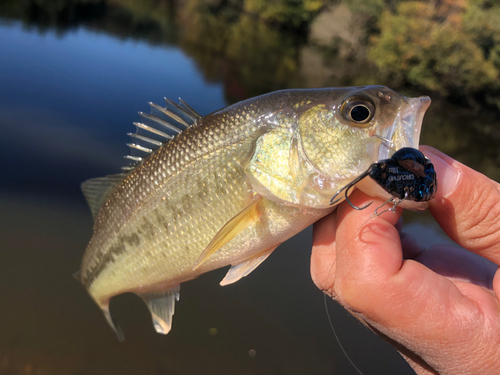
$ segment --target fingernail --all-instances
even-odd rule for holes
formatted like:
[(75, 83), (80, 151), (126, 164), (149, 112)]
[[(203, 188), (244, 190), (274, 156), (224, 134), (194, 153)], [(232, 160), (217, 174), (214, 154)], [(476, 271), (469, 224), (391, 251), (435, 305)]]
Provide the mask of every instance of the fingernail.
[(425, 146), (421, 150), (431, 161), (434, 166), (437, 175), (438, 185), (438, 194), (443, 197), (447, 197), (455, 190), (457, 183), (458, 176), (458, 172), (453, 164), (457, 162), (452, 158), (431, 147)]

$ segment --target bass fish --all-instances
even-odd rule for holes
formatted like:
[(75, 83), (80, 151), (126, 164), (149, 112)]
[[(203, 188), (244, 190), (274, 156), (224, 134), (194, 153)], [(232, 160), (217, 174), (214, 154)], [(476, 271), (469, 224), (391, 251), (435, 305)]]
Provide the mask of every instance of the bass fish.
[[(166, 334), (170, 331), (175, 302), (179, 298), (180, 284), (211, 270), (230, 265), (230, 269), (220, 284), (228, 285), (249, 274), (270, 255), (277, 246), (335, 209), (330, 203), (332, 197), (379, 160), (388, 158), (397, 150), (404, 147), (417, 148), (423, 116), (430, 103), (429, 97), (409, 98), (382, 86), (286, 90), (274, 92), (243, 101), (202, 117), (181, 99), (179, 105), (167, 99), (165, 107), (151, 103), (152, 114), (141, 113), (144, 122), (135, 123), (138, 132), (129, 134), (134, 142), (128, 145), (134, 152), (126, 157), (133, 162), (120, 174), (88, 180), (81, 185), (95, 219), (94, 232), (84, 256), (78, 278), (104, 313), (111, 327), (118, 333), (109, 311), (109, 301), (113, 296), (127, 292), (134, 292), (143, 299), (150, 310), (156, 332)], [(373, 196), (373, 183), (358, 187)]]

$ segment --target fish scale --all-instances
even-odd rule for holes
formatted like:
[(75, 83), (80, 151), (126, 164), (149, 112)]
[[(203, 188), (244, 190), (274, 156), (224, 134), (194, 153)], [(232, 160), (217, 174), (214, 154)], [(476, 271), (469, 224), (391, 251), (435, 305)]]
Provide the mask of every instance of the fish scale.
[[(355, 178), (375, 161), (391, 154), (400, 147), (416, 147), (423, 113), (429, 104), (426, 98), (407, 98), (381, 86), (279, 91), (251, 99), (202, 117), (183, 102), (178, 105), (168, 100), (166, 108), (150, 103), (155, 115), (141, 115), (145, 121), (131, 137), (137, 144), (130, 148), (145, 155), (129, 159), (137, 165), (126, 166), (128, 173), (90, 180), (82, 186), (95, 217), (94, 233), (82, 261), (80, 279), (105, 314), (111, 326), (115, 328), (108, 308), (110, 298), (121, 293), (134, 292), (143, 298), (150, 310), (156, 330), (162, 334), (169, 331), (180, 284), (210, 270), (232, 265), (221, 285), (232, 283), (249, 274), (280, 244), (333, 210), (329, 203), (332, 195)], [(345, 107), (357, 104), (372, 108), (369, 119), (363, 124), (350, 119)], [(164, 134), (162, 142), (150, 139), (144, 130), (156, 136)]]
[[(244, 185), (245, 174), (241, 167), (228, 173), (223, 171), (224, 167), (204, 169), (209, 166), (214, 158), (223, 163), (240, 157), (234, 153), (228, 152), (226, 148), (213, 151), (217, 147), (212, 145), (202, 145), (212, 152), (212, 158), (203, 155), (191, 159), (200, 160), (199, 164), (186, 166), (192, 160), (185, 160), (183, 156), (191, 154), (189, 149), (172, 154), (169, 154), (167, 149), (161, 150), (136, 171), (132, 172), (140, 174), (139, 179), (132, 175), (127, 177), (126, 183), (122, 185), (110, 199), (122, 200), (122, 205), (111, 204), (104, 208), (98, 218), (98, 223), (105, 222), (111, 224), (99, 228), (107, 228), (99, 233), (102, 240), (96, 243), (96, 250), (113, 246), (106, 243), (106, 239), (110, 238), (109, 232), (129, 234), (136, 233), (136, 228), (140, 228), (142, 218), (151, 215), (151, 211), (156, 208), (173, 229), (173, 233), (188, 229), (192, 221), (184, 221), (185, 216), (184, 212), (199, 206), (197, 214), (208, 225), (212, 225), (216, 228), (221, 226), (233, 216), (242, 208), (247, 198), (243, 190), (251, 190)], [(165, 172), (165, 177), (159, 180), (158, 185), (166, 184), (167, 179), (173, 191), (185, 192), (186, 185), (191, 186), (189, 195), (185, 193), (173, 199), (167, 194), (166, 201), (162, 200), (164, 192), (157, 188), (154, 192), (149, 192), (153, 196), (148, 197), (148, 190), (155, 178), (151, 171), (161, 167)], [(235, 207), (219, 213), (218, 220), (213, 220), (209, 212), (199, 212), (207, 210), (206, 201), (215, 201), (223, 198), (226, 203), (223, 207)], [(240, 195), (233, 195), (232, 200), (227, 191), (227, 181), (234, 183), (233, 189), (240, 190)], [(213, 180), (212, 175), (222, 176), (203, 187), (204, 191), (194, 181)], [(170, 241), (165, 241), (164, 246), (169, 253), (176, 253), (176, 249)], [(139, 219), (134, 221), (133, 217), (140, 207), (140, 214)], [(236, 154), (249, 148), (235, 147)], [(209, 143), (210, 139), (206, 137), (200, 137), (201, 142)], [(162, 153), (166, 154), (171, 157), (162, 162)], [(126, 212), (122, 209), (126, 205), (132, 208)], [(152, 227), (155, 232), (153, 237), (158, 236), (157, 229)], [(197, 237), (190, 237), (193, 242), (197, 243)], [(203, 199), (196, 195), (203, 191)], [(138, 195), (139, 199), (134, 202), (133, 197)], [(203, 170), (207, 171), (206, 176), (201, 175)], [(138, 233), (141, 238), (145, 237), (144, 233)], [(137, 202), (148, 202), (146, 206)], [(199, 191), (193, 191), (193, 187), (197, 187)], [(128, 233), (130, 228), (134, 228), (132, 233)], [(127, 195), (129, 200), (123, 200)], [(205, 235), (201, 240), (207, 240)], [(216, 185), (219, 181), (224, 183)], [(182, 172), (176, 172), (182, 168)], [(164, 202), (162, 208), (160, 202)], [(149, 163), (153, 164), (148, 168)], [(115, 239), (119, 236), (115, 234)]]

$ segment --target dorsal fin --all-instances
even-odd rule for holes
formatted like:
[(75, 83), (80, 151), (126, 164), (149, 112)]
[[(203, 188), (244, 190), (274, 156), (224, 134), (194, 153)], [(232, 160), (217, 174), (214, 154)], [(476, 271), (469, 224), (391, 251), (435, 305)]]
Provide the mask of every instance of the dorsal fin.
[(122, 181), (126, 174), (121, 173), (119, 174), (111, 175), (104, 177), (94, 178), (84, 181), (81, 186), (84, 195), (90, 208), (92, 215), (95, 220), (100, 209), (106, 198), (113, 189)]
[(149, 102), (151, 109), (151, 114), (139, 113), (143, 122), (135, 122), (136, 129), (136, 133), (128, 133), (134, 142), (127, 144), (131, 150), (131, 154), (124, 157), (132, 162), (128, 165), (121, 168), (125, 171), (131, 170), (164, 144), (187, 128), (194, 125), (197, 119), (201, 118), (201, 115), (196, 112), (185, 102), (179, 98), (180, 102), (176, 104), (169, 99), (165, 98), (166, 103), (165, 107)]
[(194, 121), (195, 120), (202, 117), (201, 115), (190, 106), (183, 100), (180, 97), (179, 99), (180, 105), (178, 106), (182, 109), (183, 109), (182, 107), (194, 117)]

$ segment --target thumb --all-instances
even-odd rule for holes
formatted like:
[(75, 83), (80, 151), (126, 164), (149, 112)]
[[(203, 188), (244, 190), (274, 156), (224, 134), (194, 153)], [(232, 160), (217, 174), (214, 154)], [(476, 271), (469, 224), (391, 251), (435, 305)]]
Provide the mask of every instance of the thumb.
[[(476, 286), (465, 283), (454, 283), (448, 279), (437, 274), (416, 261), (403, 259), (399, 234), (394, 226), (399, 215), (387, 213), (372, 219), (370, 210), (356, 211), (344, 205), (339, 209), (336, 237), (336, 275), (333, 287), (339, 302), (355, 312), (377, 330), (401, 344), (422, 359), (434, 369), (450, 373), (459, 373), (452, 370), (463, 368), (465, 361), (473, 362), (473, 358), (484, 358), (484, 343), (477, 343), (477, 332), (486, 332), (487, 323), (477, 300), (491, 298), (491, 293)], [(352, 194), (352, 200), (358, 206), (371, 199), (358, 191)], [(467, 295), (472, 292), (478, 294), (474, 300), (469, 299)], [(467, 344), (457, 350), (457, 342)], [(450, 355), (450, 348), (455, 350)], [(474, 342), (478, 345), (468, 345)]]

